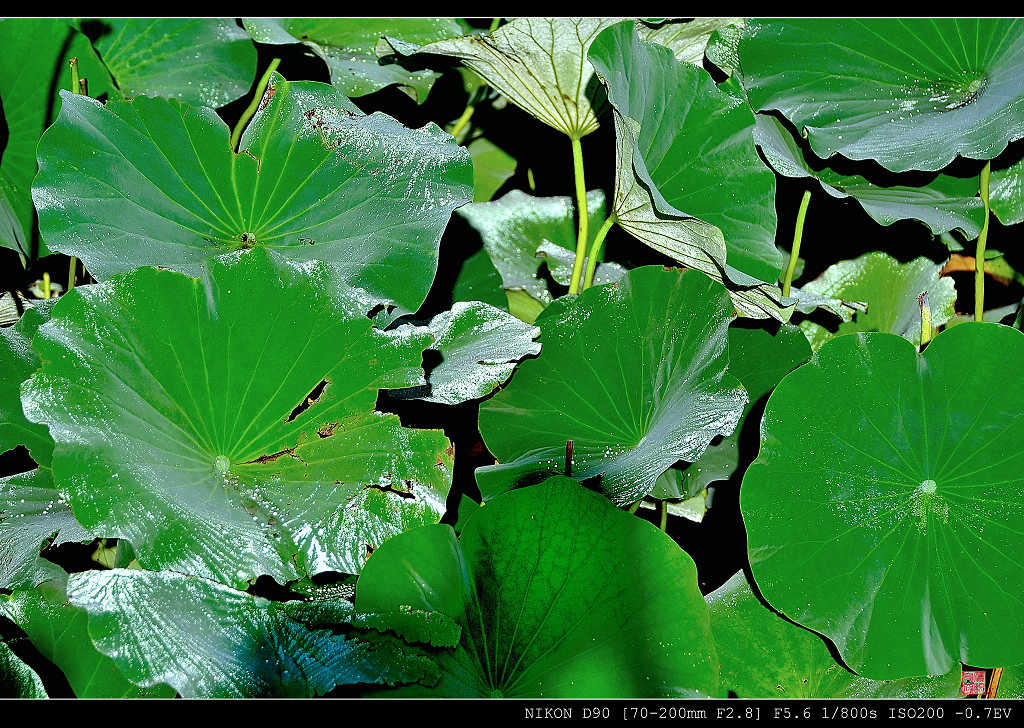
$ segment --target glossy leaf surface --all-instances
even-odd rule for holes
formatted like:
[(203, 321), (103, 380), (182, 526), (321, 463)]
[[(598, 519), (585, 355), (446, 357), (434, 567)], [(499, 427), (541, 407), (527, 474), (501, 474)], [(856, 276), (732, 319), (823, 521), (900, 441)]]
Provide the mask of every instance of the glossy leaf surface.
[(0, 231), (0, 246), (22, 251), (28, 258), (45, 256), (49, 252), (43, 244), (32, 250), (33, 216), (31, 186), (37, 170), (36, 146), (43, 131), (56, 117), (61, 107), (60, 89), (70, 89), (71, 75), (68, 63), (72, 57), (78, 58), (80, 74), (88, 79), (91, 93), (97, 96), (112, 90), (109, 77), (86, 37), (61, 18), (10, 18), (0, 22), (0, 46), (5, 50), (0, 56), (0, 97), (6, 129), (6, 140), (0, 159), (0, 193), (10, 207), (10, 217)]
[(978, 159), (992, 159), (1010, 142), (1024, 135), (1024, 20), (1008, 18), (911, 18), (750, 20), (739, 49), (747, 94), (754, 110), (778, 110), (806, 135), (815, 154), (825, 160), (837, 153), (851, 159), (873, 159), (892, 171), (942, 169), (958, 155)]
[(618, 20), (613, 18), (556, 18), (522, 17), (513, 19), (493, 32), (441, 41), (406, 51), (444, 55), (458, 58), (501, 94), (542, 122), (572, 137), (584, 137), (599, 128), (599, 116), (605, 105), (604, 93), (594, 76), (594, 70), (587, 59), (587, 50), (600, 32)]
[(447, 439), (439, 431), (402, 429), (398, 417), (373, 411), (379, 389), (422, 385), (421, 352), (429, 343), (429, 334), (388, 334), (373, 328), (362, 307), (340, 296), (344, 288), (332, 270), (318, 263), (298, 266), (258, 249), (215, 260), (204, 280), (147, 267), (97, 286), (79, 287), (62, 299), (34, 341), (44, 364), (22, 391), (28, 417), (47, 424), (57, 442), (53, 469), (60, 492), (69, 499), (81, 523), (93, 533), (130, 540), (143, 567), (201, 574), (240, 586), (264, 573), (285, 581), (326, 570), (357, 573), (369, 550), (396, 532), (440, 519), (451, 478)]
[(31, 348), (31, 340), (39, 326), (47, 319), (49, 307), (34, 307), (26, 309), (16, 324), (10, 328), (0, 329), (0, 453), (21, 445), (26, 446), (33, 458), (41, 465), (49, 465), (53, 448), (53, 442), (45, 426), (28, 421), (24, 414), (20, 398), (20, 385), (39, 367), (39, 356)]
[(477, 470), (477, 479), (485, 499), (514, 486), (532, 483), (564, 472), (566, 441), (574, 441), (572, 476), (584, 481), (593, 479), (600, 490), (618, 504), (632, 503), (650, 492), (658, 476), (678, 460), (697, 460), (715, 436), (733, 431), (748, 397), (738, 381), (728, 373), (728, 330), (732, 307), (724, 287), (698, 272), (650, 266), (634, 269), (619, 282), (590, 288), (578, 297), (564, 297), (551, 304), (539, 320), (543, 353), (537, 360), (524, 361), (509, 384), (480, 408), (480, 431), (488, 447), (502, 465)]
[(732, 326), (728, 330), (729, 350), (729, 372), (739, 380), (748, 394), (749, 400), (733, 433), (710, 445), (705, 453), (681, 472), (681, 488), (688, 493), (695, 493), (713, 483), (730, 479), (740, 466), (739, 442), (745, 427), (759, 427), (759, 418), (748, 423), (748, 416), (787, 374), (810, 359), (812, 352), (803, 333), (792, 325), (783, 325), (773, 334), (761, 328), (743, 328)]
[(129, 681), (110, 658), (96, 649), (91, 640), (87, 628), (88, 618), (85, 611), (69, 602), (65, 590), (66, 575), (62, 573), (58, 577), (33, 589), (15, 591), (11, 596), (0, 596), (0, 613), (11, 619), (25, 632), (35, 648), (46, 658), (56, 664), (67, 679), (75, 695), (80, 698), (174, 697), (174, 690), (165, 685), (154, 683), (147, 687), (141, 688)]
[(100, 652), (108, 653), (123, 673), (142, 687), (166, 682), (184, 697), (307, 697), (324, 694), (338, 685), (361, 683), (389, 684), (437, 679), (437, 670), (428, 658), (392, 638), (370, 632), (333, 632), (328, 625), (343, 629), (354, 611), (350, 603), (340, 599), (318, 602), (273, 602), (200, 578), (169, 572), (117, 570), (76, 574), (69, 577), (68, 596), (74, 606), (88, 612), (88, 631)]
[(510, 377), (518, 362), (526, 357), (540, 353), (541, 345), (533, 340), (540, 334), (540, 329), (525, 323), (506, 312), (481, 302), (463, 302), (455, 304), (451, 310), (435, 316), (425, 328), (434, 338), (430, 348), (439, 353), (442, 360), (431, 369), (427, 378), (427, 386), (400, 392), (397, 396), (410, 396), (427, 401), (454, 405), (486, 396)]
[(103, 105), (85, 97), (65, 95), (61, 115), (40, 144), (40, 172), (33, 190), (43, 236), (54, 249), (79, 257), (98, 280), (141, 265), (159, 265), (195, 275), (209, 258), (233, 250), (256, 246), (273, 248), (294, 261), (321, 260), (339, 268), (346, 282), (413, 311), (423, 300), (435, 274), (440, 237), (453, 209), (472, 198), (472, 164), (468, 153), (432, 124), (412, 131), (384, 114), (361, 115), (345, 97), (324, 83), (288, 82), (275, 74), (259, 111), (242, 136), (239, 155), (228, 149), (228, 128), (211, 109), (146, 97)]
[[(554, 300), (546, 284), (537, 273), (542, 262), (538, 255), (538, 247), (547, 240), (575, 254), (577, 235), (573, 200), (568, 197), (535, 197), (519, 190), (514, 190), (492, 202), (468, 204), (457, 212), (479, 233), (486, 251), (501, 277), (506, 290), (521, 290), (544, 306)], [(596, 231), (605, 220), (604, 193), (598, 190), (588, 192), (589, 231)]]
[(52, 545), (56, 546), (70, 542), (91, 540), (92, 536), (77, 523), (69, 506), (54, 487), (52, 474), (48, 468), (39, 468), (28, 472), (0, 478), (0, 589), (30, 588), (62, 573), (62, 568), (40, 557), (40, 549), (53, 537)]
[(744, 477), (741, 500), (754, 578), (768, 602), (792, 619), (831, 638), (847, 664), (864, 677), (884, 679), (947, 673), (960, 662), (981, 667), (1014, 664), (1024, 647), (1024, 612), (1020, 608), (1024, 569), (1013, 555), (1020, 550), (1021, 487), (1024, 383), (1005, 374), (1024, 365), (1024, 333), (990, 323), (966, 323), (940, 333), (920, 356), (912, 343), (889, 333), (842, 335), (823, 345), (811, 362), (782, 380), (769, 400), (762, 424), (761, 452)]
[(40, 678), (31, 667), (22, 661), (7, 644), (0, 642), (0, 698), (44, 698), (48, 696)]
[(441, 681), (431, 690), (413, 688), (396, 694), (460, 697), (538, 697), (551, 698), (687, 696), (715, 694), (717, 686), (712, 640), (692, 561), (666, 535), (567, 478), (552, 478), (542, 484), (504, 495), (476, 512), (468, 521), (458, 542), (448, 525), (420, 528), (390, 540), (371, 557), (357, 587), (356, 607), (362, 611), (377, 611), (403, 605), (442, 612), (463, 624), (462, 640), (456, 650), (440, 655)]

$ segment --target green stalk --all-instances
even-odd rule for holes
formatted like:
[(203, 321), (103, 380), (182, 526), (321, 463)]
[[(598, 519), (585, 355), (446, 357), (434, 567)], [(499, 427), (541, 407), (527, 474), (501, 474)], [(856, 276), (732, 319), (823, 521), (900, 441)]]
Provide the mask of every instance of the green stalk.
[(587, 262), (582, 289), (585, 290), (592, 286), (598, 262), (598, 258), (603, 244), (608, 232), (617, 220), (614, 214), (607, 218), (596, 234), (587, 257)]
[(491, 24), (489, 28), (488, 33), (493, 33), (500, 25), (502, 19), (497, 17), (493, 18)]
[(984, 308), (985, 264), (985, 254), (990, 223), (990, 205), (989, 198), (991, 163), (990, 161), (985, 164), (980, 176), (980, 195), (984, 205), (985, 220), (977, 241), (976, 258), (975, 293), (975, 321), (983, 321)]
[(918, 295), (917, 298), (921, 314), (921, 327), (920, 346), (922, 349), (932, 340), (933, 329), (930, 305), (927, 290)]
[(257, 85), (255, 93), (253, 98), (242, 114), (231, 135), (229, 142), (231, 150), (237, 152), (238, 144), (242, 133), (250, 119), (254, 116), (263, 98), (272, 73), (276, 70), (280, 62), (281, 58), (274, 58), (270, 63)]
[(43, 283), (42, 291), (43, 293), (43, 298), (48, 301), (51, 297), (51, 284), (50, 277), (49, 273), (44, 271), (42, 279)]
[(635, 514), (641, 504), (643, 500), (642, 498), (632, 504), (628, 509), (631, 514)]
[(465, 110), (452, 128), (451, 135), (457, 140), (460, 132), (465, 128), (473, 114), (475, 109), (474, 104), (467, 104)]
[[(77, 57), (70, 59), (69, 63), (71, 70), (71, 93), (76, 94), (87, 95), (87, 88), (86, 79), (80, 78)], [(71, 256), (69, 262), (68, 284), (66, 291), (69, 292), (75, 288), (77, 264), (77, 257)]]
[(804, 224), (811, 196), (810, 190), (805, 191), (799, 208), (789, 260), (785, 273), (782, 290), (783, 296), (789, 296), (793, 277), (799, 257), (800, 248), (801, 244)]
[(585, 179), (580, 137), (571, 137), (573, 157), (575, 185), (579, 220), (576, 254), (569, 289), (569, 294), (578, 294), (580, 290), (580, 285), (585, 257), (587, 253), (589, 212), (587, 205)]
[(663, 500), (658, 501), (659, 523), (659, 529), (666, 533), (667, 521), (667, 502)]
[(69, 64), (71, 71), (71, 92), (75, 94), (79, 93), (80, 81), (79, 74), (78, 61), (77, 57), (69, 59)]

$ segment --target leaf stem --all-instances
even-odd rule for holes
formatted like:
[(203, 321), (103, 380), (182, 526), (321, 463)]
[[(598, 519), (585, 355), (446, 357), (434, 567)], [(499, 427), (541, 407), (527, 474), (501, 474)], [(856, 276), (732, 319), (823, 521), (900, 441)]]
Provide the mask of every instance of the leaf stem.
[(641, 504), (643, 500), (642, 498), (632, 504), (628, 509), (631, 514), (635, 514)]
[(498, 17), (493, 18), (489, 28), (488, 33), (492, 33), (500, 26), (502, 18)]
[(43, 286), (42, 285), (43, 298), (48, 301), (51, 297), (51, 285), (49, 272), (44, 271), (42, 276)]
[(987, 161), (980, 175), (980, 195), (984, 205), (985, 219), (977, 241), (975, 266), (976, 270), (975, 281), (975, 321), (983, 321), (984, 308), (985, 264), (985, 254), (990, 223), (990, 205), (989, 198), (991, 161)]
[(74, 57), (69, 60), (69, 64), (71, 72), (71, 87), (70, 89), (73, 94), (79, 94), (80, 84), (78, 61), (77, 57)]
[(917, 297), (921, 315), (921, 325), (920, 346), (922, 349), (932, 340), (933, 329), (930, 305), (927, 291), (920, 293)]
[(596, 234), (589, 250), (582, 288), (583, 291), (592, 286), (596, 271), (599, 255), (606, 236), (611, 228), (617, 220), (617, 217), (613, 214), (606, 219)]
[(585, 178), (580, 137), (571, 136), (577, 208), (579, 219), (576, 254), (569, 289), (569, 294), (578, 294), (580, 290), (580, 285), (587, 248), (588, 236), (589, 213), (587, 204)]
[(664, 532), (666, 532), (667, 524), (667, 502), (664, 500), (658, 500), (659, 528)]
[(799, 257), (800, 248), (802, 239), (804, 224), (811, 196), (810, 190), (806, 190), (802, 198), (798, 212), (790, 255), (789, 261), (785, 273), (782, 289), (783, 296), (789, 296), (793, 277)]
[(243, 112), (230, 136), (229, 143), (231, 150), (236, 152), (240, 139), (242, 133), (249, 121), (255, 114), (263, 98), (272, 73), (276, 70), (281, 60), (280, 58), (274, 58), (270, 63), (263, 75), (259, 81), (253, 98), (250, 103)]
[(75, 287), (77, 270), (77, 259), (75, 256), (71, 256), (69, 262), (68, 284), (66, 292), (70, 292)]
[(475, 108), (475, 104), (467, 104), (464, 111), (452, 128), (451, 135), (458, 141), (459, 134), (467, 125), (474, 112)]

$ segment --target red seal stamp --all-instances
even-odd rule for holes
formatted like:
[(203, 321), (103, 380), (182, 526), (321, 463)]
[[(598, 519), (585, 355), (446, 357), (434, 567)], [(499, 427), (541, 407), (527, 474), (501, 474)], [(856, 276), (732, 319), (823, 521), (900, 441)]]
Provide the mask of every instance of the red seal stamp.
[(986, 693), (986, 671), (982, 670), (964, 670), (962, 674), (961, 691), (962, 695), (982, 695)]

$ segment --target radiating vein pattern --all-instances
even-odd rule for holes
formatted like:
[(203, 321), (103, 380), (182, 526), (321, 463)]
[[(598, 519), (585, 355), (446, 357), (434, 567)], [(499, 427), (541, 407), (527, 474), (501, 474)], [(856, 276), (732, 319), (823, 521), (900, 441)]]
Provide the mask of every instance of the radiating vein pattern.
[(69, 498), (79, 520), (96, 533), (130, 540), (143, 566), (206, 575), (228, 584), (244, 583), (264, 573), (284, 581), (329, 569), (356, 573), (369, 552), (391, 534), (440, 518), (451, 478), (447, 439), (437, 431), (403, 429), (395, 416), (374, 412), (377, 390), (424, 384), (420, 357), (431, 337), (416, 330), (392, 335), (373, 328), (357, 298), (347, 299), (336, 271), (322, 264), (297, 265), (259, 248), (216, 259), (202, 280), (173, 272), (142, 269), (68, 295), (55, 309), (58, 313), (35, 341), (44, 366), (22, 391), (27, 415), (48, 425), (61, 451), (54, 466), (60, 491)]
[(883, 333), (842, 335), (824, 344), (811, 362), (784, 379), (770, 399), (763, 419), (761, 453), (744, 478), (742, 502), (754, 575), (765, 597), (787, 616), (833, 639), (850, 668), (875, 679), (944, 674), (960, 662), (987, 667), (1014, 662), (1024, 641), (1024, 562), (1021, 558), (1024, 478), (1024, 384), (1005, 374), (1024, 364), (1024, 335), (1010, 327), (970, 322), (942, 332), (920, 356), (906, 339)]
[(472, 162), (468, 152), (432, 124), (415, 131), (380, 113), (365, 116), (331, 86), (313, 82), (290, 83), (275, 75), (235, 154), (228, 146), (228, 128), (212, 109), (159, 98), (136, 97), (132, 102), (113, 101), (105, 105), (83, 96), (64, 94), (61, 115), (43, 140), (40, 152), (41, 173), (33, 191), (43, 237), (63, 252), (78, 256), (99, 280), (141, 265), (159, 265), (195, 275), (208, 259), (225, 252), (257, 246), (275, 248), (294, 261), (319, 260), (335, 266), (349, 284), (412, 311), (423, 301), (436, 270), (439, 239), (453, 209), (472, 199)]

